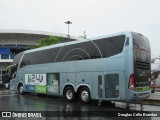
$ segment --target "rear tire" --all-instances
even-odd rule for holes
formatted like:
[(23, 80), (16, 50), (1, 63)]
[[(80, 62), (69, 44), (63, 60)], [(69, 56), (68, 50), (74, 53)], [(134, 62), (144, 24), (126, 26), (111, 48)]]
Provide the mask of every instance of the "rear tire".
[(67, 87), (64, 92), (64, 95), (67, 101), (71, 102), (75, 101), (76, 95), (75, 91), (74, 91), (73, 87)]
[(24, 89), (23, 84), (20, 84), (18, 88), (19, 93), (22, 95), (24, 95)]
[(91, 102), (90, 90), (86, 87), (84, 87), (80, 90), (79, 95), (79, 97), (81, 101), (82, 102), (88, 104)]

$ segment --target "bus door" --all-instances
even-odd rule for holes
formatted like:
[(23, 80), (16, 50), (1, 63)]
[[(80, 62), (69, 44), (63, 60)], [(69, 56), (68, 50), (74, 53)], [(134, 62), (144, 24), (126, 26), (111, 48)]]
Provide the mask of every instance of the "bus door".
[(60, 83), (59, 77), (60, 79), (59, 74), (60, 73), (48, 73), (47, 76), (47, 93), (55, 94), (59, 94), (60, 90), (59, 91), (60, 87), (60, 85), (59, 81)]
[[(102, 82), (103, 84), (103, 89), (104, 87), (103, 92), (104, 93), (103, 96), (105, 98), (111, 98), (120, 99), (119, 94), (120, 96), (120, 80), (121, 76), (119, 71), (113, 71), (115, 72), (111, 71), (113, 72), (105, 72), (104, 75), (104, 82)], [(125, 82), (126, 81), (122, 82), (125, 83)]]
[(93, 94), (92, 92), (93, 99), (102, 99), (104, 95), (102, 94), (104, 94), (103, 90), (104, 92), (103, 88), (104, 76), (104, 72), (93, 72), (93, 76), (92, 79), (93, 77), (92, 85), (93, 90), (92, 88), (92, 90)]

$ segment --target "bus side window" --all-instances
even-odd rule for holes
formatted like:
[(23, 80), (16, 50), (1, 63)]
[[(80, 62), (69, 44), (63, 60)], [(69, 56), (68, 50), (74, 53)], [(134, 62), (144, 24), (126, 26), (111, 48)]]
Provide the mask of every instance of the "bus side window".
[(126, 40), (125, 46), (128, 46), (129, 44), (129, 37), (127, 37)]
[(23, 59), (20, 65), (20, 68), (24, 67), (25, 65), (26, 67), (26, 64), (24, 60)]

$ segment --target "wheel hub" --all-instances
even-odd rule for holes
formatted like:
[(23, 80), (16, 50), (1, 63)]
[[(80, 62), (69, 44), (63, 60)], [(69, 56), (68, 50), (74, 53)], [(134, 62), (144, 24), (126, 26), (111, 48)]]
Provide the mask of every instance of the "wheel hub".
[(87, 91), (82, 91), (81, 96), (81, 97), (83, 101), (87, 101), (89, 97), (89, 95)]
[(20, 86), (20, 93), (23, 93), (23, 86)]
[(66, 95), (67, 99), (72, 99), (73, 95), (72, 91), (70, 90), (68, 90)]

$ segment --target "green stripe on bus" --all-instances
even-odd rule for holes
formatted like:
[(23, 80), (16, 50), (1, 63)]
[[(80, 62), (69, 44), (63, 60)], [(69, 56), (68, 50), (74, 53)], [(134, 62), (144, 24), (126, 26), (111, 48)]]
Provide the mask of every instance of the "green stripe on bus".
[(149, 90), (151, 88), (149, 86), (146, 86), (142, 87), (136, 87), (136, 91), (139, 92), (141, 92)]

